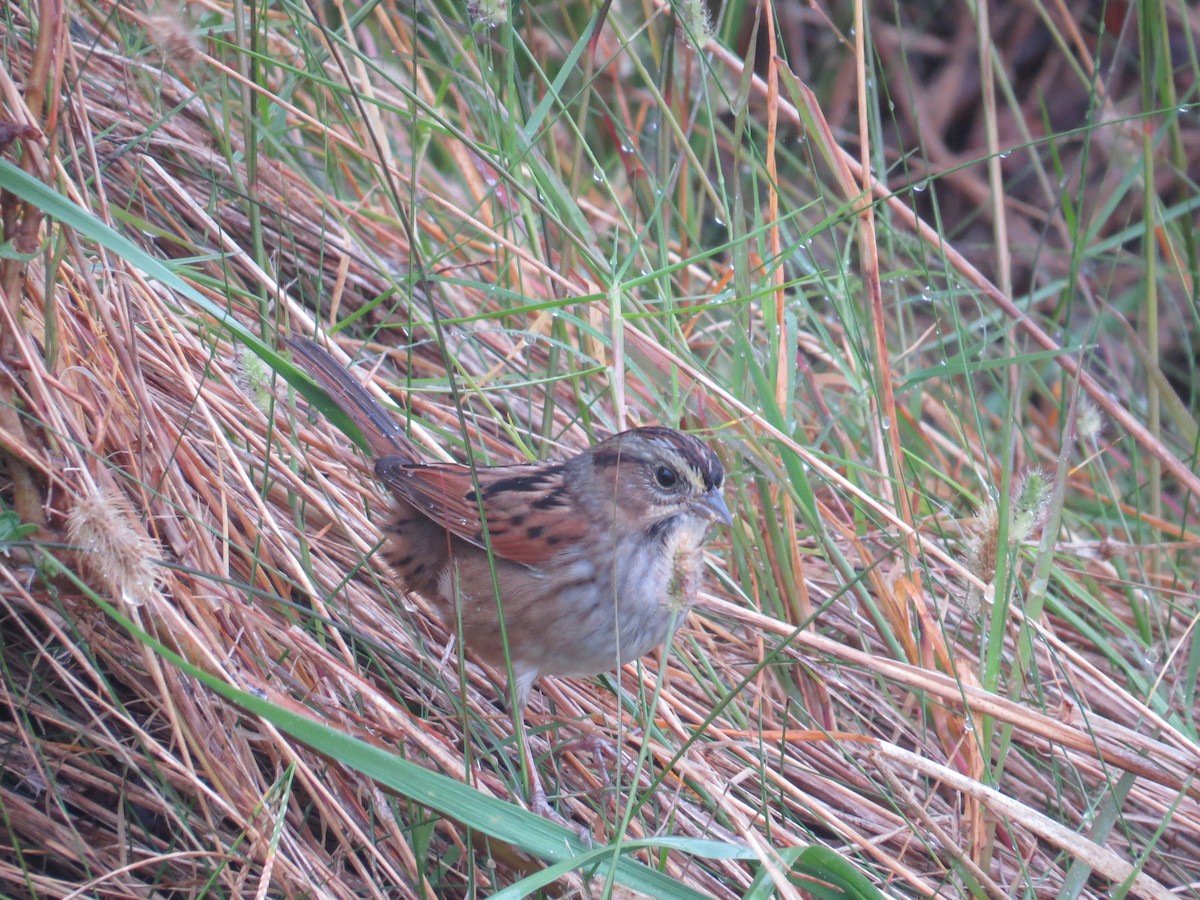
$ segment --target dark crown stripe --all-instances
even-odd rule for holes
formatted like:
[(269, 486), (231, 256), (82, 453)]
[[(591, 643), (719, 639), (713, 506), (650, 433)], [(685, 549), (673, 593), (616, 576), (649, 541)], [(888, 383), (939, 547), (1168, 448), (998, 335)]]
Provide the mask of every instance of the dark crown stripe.
[[(706, 490), (717, 488), (723, 483), (723, 467), (719, 459), (708, 446), (693, 436), (661, 426), (646, 426), (628, 431), (649, 442), (677, 453), (687, 465), (700, 475)], [(622, 451), (613, 451), (597, 453), (596, 461), (611, 463), (622, 459)], [(643, 460), (644, 454), (633, 454), (627, 448), (623, 453), (625, 462)]]

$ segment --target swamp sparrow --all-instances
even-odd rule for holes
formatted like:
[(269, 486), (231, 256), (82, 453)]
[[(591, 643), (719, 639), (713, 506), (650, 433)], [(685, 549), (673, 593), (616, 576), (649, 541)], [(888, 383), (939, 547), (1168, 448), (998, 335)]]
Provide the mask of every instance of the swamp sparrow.
[[(504, 668), (507, 648), (519, 706), (524, 709), (533, 682), (542, 675), (595, 675), (639, 658), (663, 643), (696, 599), (702, 575), (702, 546), (714, 521), (732, 524), (722, 493), (724, 469), (716, 455), (696, 438), (665, 427), (637, 427), (609, 438), (567, 460), (484, 467), (453, 463), (425, 463), (404, 430), (342, 366), (311, 340), (286, 339), (295, 360), (362, 431), (375, 456), (374, 471), (395, 498), (395, 512), (385, 529), (389, 541), (384, 555), (406, 588), (443, 603), (447, 624), (460, 623), (464, 646), (483, 660)], [(535, 808), (549, 812), (531, 766)]]

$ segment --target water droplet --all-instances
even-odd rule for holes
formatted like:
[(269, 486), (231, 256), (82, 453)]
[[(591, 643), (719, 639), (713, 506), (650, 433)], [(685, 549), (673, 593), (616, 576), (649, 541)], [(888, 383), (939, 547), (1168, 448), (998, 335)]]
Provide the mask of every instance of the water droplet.
[(928, 185), (927, 180), (922, 180), (912, 185), (912, 189), (914, 193), (919, 193), (923, 192), (927, 189)]
[(891, 422), (890, 417), (884, 416), (881, 420), (881, 428), (885, 431), (889, 431), (891, 427)]

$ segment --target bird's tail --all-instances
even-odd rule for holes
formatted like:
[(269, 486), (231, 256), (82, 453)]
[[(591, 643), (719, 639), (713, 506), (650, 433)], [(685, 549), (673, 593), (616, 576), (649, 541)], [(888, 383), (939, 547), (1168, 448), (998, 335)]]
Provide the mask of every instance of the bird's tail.
[(312, 340), (288, 337), (284, 339), (285, 345), (291, 350), (295, 364), (313, 379), (361, 431), (376, 458), (398, 457), (406, 464), (419, 463), (421, 459), (419, 451), (406, 434), (401, 423), (387, 413), (360, 383), (322, 348)]

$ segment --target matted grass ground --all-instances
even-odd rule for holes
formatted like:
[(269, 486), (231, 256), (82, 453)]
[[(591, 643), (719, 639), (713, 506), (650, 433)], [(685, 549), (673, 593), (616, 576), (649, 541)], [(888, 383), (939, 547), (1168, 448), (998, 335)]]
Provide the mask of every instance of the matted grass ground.
[[(1200, 890), (1197, 549), (1196, 26), (1189, 10), (1163, 6), (944, 8), (732, 4), (706, 14), (696, 5), (223, 3), (48, 2), (8, 3), (0, 20), (0, 218), (0, 848), (0, 893), (16, 896), (454, 896), (517, 892), (780, 896), (1185, 896)], [(525, 783), (499, 674), (464, 657), (426, 598), (399, 592), (375, 552), (386, 499), (345, 436), (291, 391), (274, 348), (281, 333), (326, 336), (371, 388), (392, 399), (430, 455), (498, 462), (563, 455), (630, 424), (662, 422), (696, 431), (719, 448), (736, 523), (712, 541), (705, 595), (668, 650), (609, 677), (541, 683), (526, 718), (553, 804), (592, 841), (522, 811)], [(589, 734), (615, 741), (621, 759), (594, 761), (570, 745)]]

